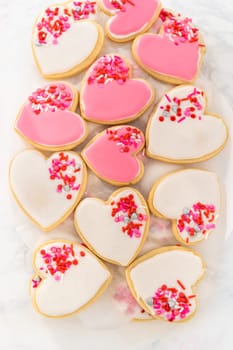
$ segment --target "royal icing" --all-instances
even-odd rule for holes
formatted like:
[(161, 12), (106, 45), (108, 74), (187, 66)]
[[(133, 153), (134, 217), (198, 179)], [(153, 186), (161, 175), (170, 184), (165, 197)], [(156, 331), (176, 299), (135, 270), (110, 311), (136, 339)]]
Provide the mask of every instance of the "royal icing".
[(135, 183), (138, 182), (143, 175), (143, 166), (140, 160), (137, 159), (136, 154), (144, 147), (144, 134), (138, 129), (131, 126), (123, 126), (119, 127), (115, 127), (107, 129), (95, 137), (83, 150), (82, 155), (88, 166), (102, 179), (114, 185)]
[[(70, 75), (73, 69), (75, 73), (86, 68), (87, 65), (94, 60), (102, 46), (102, 28), (95, 22), (96, 18), (97, 5), (95, 1), (81, 0), (83, 1), (73, 1), (65, 5), (55, 5), (48, 8), (39, 16), (35, 25), (33, 35), (33, 50), (39, 67), (45, 77), (53, 77), (59, 75)], [(84, 62), (88, 59), (88, 63)]]
[(112, 16), (109, 20), (107, 24), (107, 28), (109, 35), (112, 40), (120, 40), (125, 41), (133, 39), (136, 35), (144, 31), (149, 28), (158, 16), (160, 8), (161, 8), (160, 1), (156, 0), (148, 0), (144, 2), (140, 0), (101, 0), (101, 3), (105, 11), (109, 12)]
[(198, 283), (204, 273), (204, 268), (202, 260), (197, 254), (183, 248), (171, 247), (156, 250), (149, 253), (142, 259), (141, 258), (130, 266), (127, 270), (127, 280), (132, 291), (138, 302), (155, 318), (171, 322), (177, 322), (189, 319), (195, 313), (197, 306), (197, 297), (192, 288)]
[(46, 149), (52, 149), (73, 147), (81, 143), (86, 138), (87, 128), (85, 123), (81, 117), (77, 114), (70, 111), (75, 110), (77, 103), (77, 92), (74, 91), (70, 85), (62, 82), (54, 82), (36, 90), (30, 95), (18, 115), (15, 126), (17, 132), (30, 143), (39, 148)]
[(172, 219), (174, 232), (176, 236), (184, 244), (196, 243), (208, 238), (209, 233), (213, 231), (216, 227), (216, 221), (219, 215), (220, 205), (220, 190), (217, 176), (213, 173), (205, 171), (192, 169), (188, 169), (169, 174), (169, 175), (161, 179), (158, 184), (155, 185), (150, 194), (150, 204), (152, 211), (154, 211), (165, 217)]
[(129, 264), (136, 256), (139, 252), (145, 240), (149, 225), (149, 212), (145, 201), (141, 195), (135, 190), (130, 188), (124, 188), (113, 193), (107, 203), (94, 198), (87, 198), (82, 201), (77, 208), (75, 214), (75, 224), (78, 232), (90, 248), (98, 254), (102, 258), (108, 261), (125, 266)]
[(222, 149), (227, 139), (227, 129), (223, 119), (214, 115), (207, 114), (206, 109), (206, 99), (203, 91), (191, 85), (182, 85), (166, 93), (152, 115), (147, 127), (147, 153), (149, 157), (170, 161), (191, 163), (200, 160), (212, 157)]
[(199, 31), (193, 24), (191, 19), (183, 17), (179, 14), (175, 15), (170, 12), (163, 9), (160, 14), (160, 18), (162, 22), (160, 33), (158, 34), (149, 33), (142, 35), (135, 40), (134, 47), (134, 53), (139, 64), (151, 74), (162, 80), (168, 78), (173, 79), (173, 82), (192, 82), (195, 78), (198, 72), (201, 62), (201, 57), (204, 50), (204, 46), (201, 42), (199, 35)]
[(10, 182), (13, 193), (17, 201), (29, 218), (46, 231), (50, 230), (66, 219), (66, 218), (72, 211), (80, 199), (86, 187), (86, 168), (81, 158), (77, 153), (71, 152), (66, 152), (54, 153), (50, 158), (45, 159), (43, 155), (37, 151), (31, 150), (27, 150), (18, 154), (13, 160), (10, 169)]
[(115, 55), (106, 55), (97, 60), (97, 61), (90, 69), (81, 91), (80, 101), (82, 114), (86, 119), (99, 123), (103, 123), (107, 124), (116, 123), (132, 120), (141, 115), (149, 106), (152, 101), (153, 96), (153, 92), (150, 86), (144, 80), (130, 79), (130, 67), (121, 56)]
[(33, 303), (36, 309), (45, 316), (56, 317), (67, 316), (79, 310), (88, 304), (102, 292), (107, 286), (110, 281), (111, 277), (110, 273), (105, 266), (101, 263), (81, 245), (67, 241), (52, 241), (42, 245), (35, 253), (34, 258), (34, 268), (38, 274), (32, 277), (32, 293)]

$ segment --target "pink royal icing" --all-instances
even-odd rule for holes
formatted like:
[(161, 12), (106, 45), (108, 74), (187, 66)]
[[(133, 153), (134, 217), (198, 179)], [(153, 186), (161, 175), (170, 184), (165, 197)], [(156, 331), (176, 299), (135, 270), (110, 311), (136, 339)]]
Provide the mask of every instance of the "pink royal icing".
[(147, 0), (146, 2), (141, 0), (103, 0), (103, 4), (106, 9), (115, 12), (114, 17), (110, 20), (108, 28), (112, 35), (121, 37), (136, 33), (142, 30), (152, 19), (154, 15), (160, 4), (159, 0)]
[(87, 118), (98, 122), (107, 123), (123, 121), (137, 116), (150, 102), (153, 94), (149, 85), (142, 80), (130, 79), (129, 74), (129, 68), (120, 56), (112, 55), (108, 55), (100, 58), (93, 66), (90, 70), (89, 74), (81, 93), (81, 103), (84, 114)]
[(124, 127), (111, 128), (102, 133), (83, 150), (83, 155), (89, 166), (102, 178), (109, 182), (128, 184), (135, 181), (136, 178), (140, 176), (141, 169), (140, 162), (136, 159), (135, 154), (137, 152), (144, 146), (144, 135), (139, 129), (129, 126), (122, 126)]
[(86, 130), (85, 124), (81, 117), (73, 112), (69, 111), (74, 101), (74, 95), (70, 86), (63, 83), (54, 83), (48, 85), (33, 92), (24, 106), (16, 122), (16, 129), (25, 137), (30, 141), (39, 145), (50, 147), (57, 147), (74, 143), (78, 143), (78, 141), (84, 137)]
[(192, 81), (197, 73), (200, 60), (200, 52), (203, 45), (200, 43), (199, 38), (198, 29), (193, 26), (191, 19), (181, 17), (180, 15), (175, 16), (163, 9), (159, 17), (163, 20), (162, 28), (162, 32), (160, 35), (151, 33), (142, 35), (136, 42), (136, 54), (141, 63), (147, 68), (154, 72), (188, 81)]

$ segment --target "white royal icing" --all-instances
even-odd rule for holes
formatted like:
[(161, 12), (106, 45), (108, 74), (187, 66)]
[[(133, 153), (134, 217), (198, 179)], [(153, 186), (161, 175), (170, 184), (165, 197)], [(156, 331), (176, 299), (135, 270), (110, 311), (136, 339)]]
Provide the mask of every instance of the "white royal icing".
[(206, 171), (193, 169), (188, 169), (173, 173), (161, 179), (161, 180), (154, 193), (153, 200), (153, 205), (154, 209), (164, 216), (173, 219), (177, 219), (182, 213), (184, 208), (190, 208), (194, 203), (201, 202), (215, 205), (217, 213), (219, 212), (220, 204), (220, 189), (217, 174)]
[[(99, 31), (94, 21), (97, 17), (94, 15), (90, 15), (89, 19), (77, 21), (70, 17), (70, 21), (71, 27), (58, 38), (58, 44), (54, 44), (40, 45), (37, 40), (36, 31), (34, 31), (33, 38), (33, 46), (36, 57), (43, 74), (48, 75), (64, 73), (72, 69), (82, 63), (88, 58), (95, 48), (97, 44), (99, 36)], [(43, 12), (36, 22), (38, 23), (44, 14)], [(59, 8), (63, 9), (65, 7), (60, 4)], [(53, 9), (57, 6), (52, 6), (51, 9)]]
[[(83, 169), (84, 165), (82, 160), (77, 153), (71, 152), (62, 152), (66, 155), (69, 155), (70, 159), (75, 159), (76, 164), (79, 165), (81, 170), (75, 174), (76, 178), (76, 185), (80, 184), (79, 190), (70, 190), (67, 188), (58, 193), (57, 186), (62, 182), (58, 179), (52, 180), (50, 178), (49, 168), (51, 168), (52, 160), (59, 157), (60, 152), (54, 153), (50, 158), (45, 159), (43, 155), (37, 151), (31, 150), (27, 150), (18, 154), (12, 163), (10, 171), (10, 180), (12, 189), (19, 203), (31, 218), (44, 228), (48, 228), (58, 222), (75, 203), (80, 195), (80, 190), (83, 189), (84, 179)], [(73, 173), (73, 168), (71, 167), (67, 169), (66, 174)], [(72, 193), (72, 198), (68, 200), (66, 196)]]
[[(141, 201), (136, 192), (132, 189), (128, 189), (122, 191), (116, 195), (111, 196), (111, 200), (109, 204), (106, 204), (99, 200), (92, 198), (87, 198), (82, 201), (77, 208), (75, 214), (75, 221), (84, 238), (97, 253), (99, 255), (105, 259), (117, 262), (118, 264), (127, 266), (139, 248), (144, 237), (145, 229), (149, 219), (146, 203)], [(112, 217), (112, 208), (117, 205), (111, 206), (111, 202), (118, 202), (120, 198), (125, 197), (133, 193), (135, 202), (138, 207), (137, 212), (147, 216), (147, 220), (145, 221), (134, 220), (133, 222), (137, 224), (143, 224), (140, 228), (141, 236), (138, 238), (134, 236), (130, 237), (127, 233), (123, 233), (122, 228), (128, 224), (124, 222), (115, 222), (114, 217)]]
[[(148, 300), (153, 296), (158, 288), (165, 284), (169, 287), (174, 287), (185, 293), (188, 296), (193, 295), (192, 286), (194, 286), (202, 276), (204, 272), (204, 269), (201, 258), (190, 251), (186, 251), (182, 249), (179, 250), (174, 248), (174, 250), (165, 251), (143, 261), (131, 269), (129, 276), (133, 288), (137, 295), (137, 299), (141, 298), (147, 306), (151, 315), (156, 316), (156, 310), (152, 306), (148, 304)], [(191, 299), (190, 313), (186, 316), (190, 316), (196, 309), (196, 298)], [(185, 291), (181, 288), (177, 281), (180, 281), (185, 288)], [(180, 317), (176, 320), (179, 321)]]
[[(223, 145), (227, 137), (227, 132), (226, 127), (222, 119), (204, 113), (206, 106), (205, 96), (198, 95), (198, 100), (202, 106), (202, 108), (196, 112), (197, 117), (194, 119), (188, 117), (184, 120), (180, 122), (174, 121), (170, 121), (168, 116), (163, 122), (159, 121), (159, 118), (162, 114), (161, 106), (166, 106), (169, 102), (165, 95), (162, 99), (151, 118), (147, 131), (148, 139), (147, 152), (152, 156), (165, 158), (173, 160), (193, 160), (207, 156), (216, 151)], [(191, 85), (187, 86), (181, 86), (174, 89), (167, 93), (168, 98), (172, 100), (175, 97), (181, 99), (193, 92), (195, 87)], [(182, 107), (190, 107), (190, 102), (182, 102)]]
[[(62, 276), (60, 280), (56, 280), (52, 275), (44, 273), (40, 270), (41, 266), (44, 266), (44, 262), (39, 251), (36, 256), (35, 261), (35, 267), (45, 279), (41, 281), (38, 287), (33, 290), (33, 297), (36, 306), (40, 312), (48, 316), (57, 317), (67, 315), (77, 311), (93, 299), (98, 293), (103, 285), (110, 277), (109, 271), (102, 266), (93, 255), (90, 254), (86, 249), (74, 243), (73, 247), (75, 255), (74, 258), (78, 258), (78, 265), (70, 267)], [(40, 249), (46, 249), (53, 246), (62, 247), (64, 243), (59, 241), (44, 246)], [(85, 257), (80, 257), (80, 251), (85, 251)]]

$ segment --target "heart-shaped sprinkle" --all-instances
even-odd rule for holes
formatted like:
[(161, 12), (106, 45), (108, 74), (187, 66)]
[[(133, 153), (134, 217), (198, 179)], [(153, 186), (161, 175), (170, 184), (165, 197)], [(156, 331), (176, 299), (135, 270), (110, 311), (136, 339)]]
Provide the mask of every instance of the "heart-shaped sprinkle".
[(87, 76), (84, 80), (80, 94), (80, 103), (82, 116), (87, 120), (103, 124), (113, 124), (127, 122), (139, 117), (152, 103), (154, 95), (153, 91), (149, 84), (141, 79), (132, 79), (130, 65), (124, 58), (118, 55), (105, 55), (96, 61), (90, 69)]
[(165, 247), (150, 252), (138, 259), (129, 266), (126, 271), (126, 275), (129, 286), (135, 298), (144, 310), (148, 312), (154, 318), (171, 322), (178, 322), (190, 319), (194, 314), (197, 308), (197, 298), (193, 291), (193, 289), (204, 275), (204, 264), (200, 256), (196, 253), (185, 248), (173, 247)]
[(147, 127), (147, 153), (149, 157), (165, 161), (181, 163), (191, 163), (205, 160), (214, 156), (221, 151), (224, 147), (228, 137), (228, 133), (227, 128), (222, 118), (216, 115), (212, 115), (207, 112), (206, 97), (203, 91), (192, 85), (181, 85), (165, 94), (153, 113)]
[(145, 201), (141, 194), (134, 189), (128, 188), (124, 188), (113, 193), (106, 203), (94, 198), (87, 198), (82, 201), (77, 208), (75, 214), (75, 225), (78, 232), (87, 245), (99, 256), (105, 260), (120, 265), (126, 266), (136, 257), (145, 241), (149, 226), (149, 212)]
[(38, 273), (32, 277), (31, 289), (32, 293), (33, 304), (38, 312), (45, 316), (52, 317), (60, 317), (69, 316), (80, 311), (85, 306), (93, 302), (107, 287), (111, 280), (111, 274), (105, 265), (101, 262), (84, 247), (73, 242), (60, 240), (43, 243), (35, 252), (33, 261), (35, 271)]
[(86, 169), (82, 160), (78, 154), (73, 152), (66, 152), (54, 153), (50, 158), (45, 159), (43, 155), (37, 151), (31, 150), (27, 150), (18, 154), (13, 160), (10, 167), (10, 182), (12, 191), (18, 203), (30, 219), (42, 229), (45, 231), (50, 231), (66, 219), (71, 213), (81, 198), (86, 186)]
[(144, 170), (142, 162), (137, 157), (137, 155), (144, 146), (144, 134), (138, 129), (131, 126), (122, 126), (120, 127), (115, 127), (107, 129), (98, 135), (92, 140), (89, 143), (83, 150), (82, 155), (85, 161), (95, 174), (105, 181), (115, 185), (128, 184), (137, 182), (142, 178)]

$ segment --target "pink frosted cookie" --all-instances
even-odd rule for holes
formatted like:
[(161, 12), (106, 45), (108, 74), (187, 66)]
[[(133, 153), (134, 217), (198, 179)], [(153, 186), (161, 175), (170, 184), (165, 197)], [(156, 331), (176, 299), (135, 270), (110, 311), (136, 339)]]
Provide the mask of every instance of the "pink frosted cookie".
[(197, 309), (197, 296), (194, 292), (195, 287), (203, 276), (205, 271), (204, 263), (201, 257), (197, 253), (187, 249), (179, 247), (164, 247), (150, 252), (133, 262), (126, 270), (126, 278), (132, 293), (139, 304), (146, 311), (155, 319), (172, 322), (178, 322), (186, 321), (193, 317)]
[(190, 18), (182, 17), (180, 14), (176, 15), (164, 9), (160, 12), (160, 19), (162, 23), (159, 34), (152, 33), (148, 33), (138, 36), (135, 40), (133, 46), (133, 55), (137, 63), (147, 72), (156, 78), (163, 81), (174, 84), (178, 84), (186, 82), (193, 82), (197, 76), (201, 65), (202, 57), (205, 51), (205, 47), (201, 40), (198, 28), (195, 27)]
[(149, 206), (153, 214), (162, 218), (166, 218), (172, 220), (172, 229), (175, 236), (182, 244), (192, 245), (207, 239), (210, 233), (216, 229), (216, 225), (220, 210), (220, 188), (217, 174), (203, 170), (191, 169), (187, 169), (168, 174), (162, 177), (155, 183), (150, 192), (149, 197)]
[(45, 231), (49, 231), (53, 229), (67, 218), (72, 212), (80, 200), (86, 188), (87, 174), (85, 165), (80, 156), (74, 152), (65, 152), (55, 153), (47, 159), (39, 152), (34, 150), (27, 150), (18, 154), (12, 161), (10, 167), (10, 181), (11, 189), (16, 200), (19, 205), (28, 217), (38, 226)]
[(189, 85), (182, 85), (171, 90), (163, 97), (154, 111), (147, 126), (146, 136), (147, 142), (146, 152), (149, 157), (173, 163), (192, 163), (206, 160), (218, 154), (224, 147), (227, 141), (228, 135), (228, 131), (224, 121), (220, 116), (208, 113), (207, 108), (207, 99), (204, 92), (195, 86)]
[(87, 128), (86, 124), (80, 116), (74, 113), (78, 103), (78, 93), (75, 87), (63, 82), (55, 82), (39, 88), (30, 95), (18, 114), (15, 125), (15, 129), (23, 139), (34, 146), (40, 149), (53, 151), (60, 150), (70, 149), (75, 147), (84, 141), (87, 135)]
[(113, 193), (108, 200), (104, 202), (96, 198), (85, 198), (78, 206), (75, 213), (75, 225), (78, 232), (82, 239), (93, 252), (101, 258), (109, 262), (119, 265), (126, 266), (133, 261), (143, 247), (148, 232), (150, 219), (149, 212), (145, 200), (139, 192), (132, 188), (123, 188)]
[(110, 39), (117, 42), (124, 42), (129, 41), (133, 39), (139, 34), (147, 31), (157, 19), (161, 9), (161, 4), (159, 0), (148, 0), (144, 1), (140, 0), (100, 0), (100, 4), (104, 12), (111, 16), (111, 17), (107, 23), (106, 28), (107, 33)]
[(34, 308), (44, 316), (56, 318), (70, 316), (88, 306), (98, 298), (105, 290), (111, 281), (111, 274), (107, 267), (83, 246), (73, 242), (61, 240), (57, 240), (44, 243), (35, 250), (33, 258), (33, 265), (35, 272), (31, 279), (31, 295)]
[(34, 26), (32, 40), (32, 48), (35, 61), (40, 72), (44, 78), (53, 79), (59, 79), (65, 77), (71, 76), (78, 73), (86, 68), (95, 60), (102, 48), (104, 39), (103, 29), (96, 21), (97, 5), (96, 1), (82, 0), (80, 1), (70, 1), (62, 5), (53, 5), (43, 11), (38, 17)]
[(95, 123), (106, 124), (110, 124), (125, 123), (133, 120), (139, 117), (152, 104), (154, 97), (154, 93), (151, 86), (142, 79), (131, 79), (131, 68), (129, 63), (126, 59), (119, 55), (109, 54), (98, 59), (89, 70), (82, 84), (80, 95), (80, 101), (81, 113), (84, 118)]
[(82, 152), (82, 156), (89, 167), (98, 177), (107, 182), (114, 185), (125, 185), (137, 183), (142, 178), (144, 171), (144, 167), (142, 161), (136, 156), (144, 148), (145, 141), (143, 133), (138, 129), (132, 126), (117, 126), (105, 130), (92, 139), (84, 149)]

